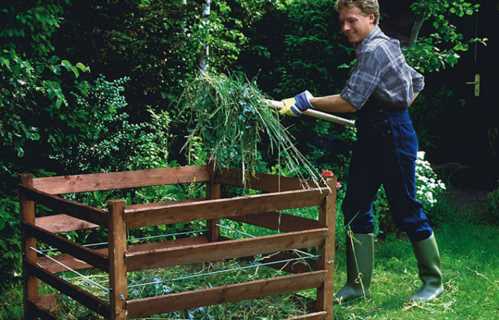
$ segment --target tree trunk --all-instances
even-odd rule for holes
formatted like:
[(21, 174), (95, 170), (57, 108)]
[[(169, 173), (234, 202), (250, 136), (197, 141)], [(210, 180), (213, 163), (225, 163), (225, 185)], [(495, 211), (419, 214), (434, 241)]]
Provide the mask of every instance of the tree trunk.
[[(200, 56), (199, 65), (199, 69), (202, 74), (206, 72), (208, 68), (209, 50), (209, 44), (205, 42), (203, 50)], [(205, 26), (205, 28), (208, 28), (209, 23), (209, 19), (211, 8), (211, 0), (205, 0), (204, 4), (203, 5), (202, 22)]]
[(422, 27), (426, 19), (425, 18), (425, 17), (420, 16), (422, 17), (417, 17), (411, 29), (410, 39), (409, 40), (408, 47), (411, 47), (418, 39), (419, 34)]

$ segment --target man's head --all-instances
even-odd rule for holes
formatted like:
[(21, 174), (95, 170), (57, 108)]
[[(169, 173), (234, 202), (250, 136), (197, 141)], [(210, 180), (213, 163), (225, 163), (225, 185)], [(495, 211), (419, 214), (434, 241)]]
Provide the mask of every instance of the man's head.
[(354, 44), (360, 43), (378, 23), (380, 14), (379, 13), (379, 7), (378, 0), (337, 0), (336, 5), (336, 9), (339, 13), (339, 17), (341, 26), (341, 30), (345, 35), (347, 37), (348, 41)]

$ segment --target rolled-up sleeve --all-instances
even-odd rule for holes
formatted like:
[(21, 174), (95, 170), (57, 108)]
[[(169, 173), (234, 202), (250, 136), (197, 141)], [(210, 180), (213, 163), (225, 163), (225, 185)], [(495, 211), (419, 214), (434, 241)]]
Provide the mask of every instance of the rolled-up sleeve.
[(411, 71), (412, 80), (413, 88), (413, 92), (416, 93), (421, 92), (424, 88), (425, 84), (424, 80), (424, 76), (411, 67), (409, 67)]
[(363, 54), (362, 54), (355, 68), (349, 78), (343, 90), (341, 91), (340, 96), (358, 110), (365, 104), (378, 85), (381, 79), (382, 63), (374, 50)]

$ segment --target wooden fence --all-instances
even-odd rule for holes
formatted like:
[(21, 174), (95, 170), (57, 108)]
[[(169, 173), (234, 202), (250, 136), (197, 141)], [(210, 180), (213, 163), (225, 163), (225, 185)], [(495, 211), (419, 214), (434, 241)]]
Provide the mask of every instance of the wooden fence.
[[(263, 191), (261, 194), (228, 198), (221, 198), (221, 185), (241, 186), (241, 175), (235, 170), (214, 171), (211, 166), (190, 167), (154, 169), (136, 171), (36, 178), (29, 174), (22, 174), (19, 190), (21, 204), (23, 239), (24, 303), (25, 319), (56, 319), (52, 312), (55, 301), (53, 296), (38, 293), (40, 280), (108, 319), (128, 319), (216, 304), (232, 302), (313, 288), (317, 289), (317, 298), (308, 314), (293, 319), (333, 319), (332, 292), (333, 288), (336, 181), (334, 177), (327, 178), (327, 186), (303, 188), (298, 179), (259, 174), (247, 182), (247, 187)], [(303, 248), (318, 248), (319, 256), (312, 271), (302, 268), (287, 268), (290, 274), (267, 279), (138, 299), (128, 299), (127, 272), (179, 265), (217, 261)], [(107, 211), (62, 198), (60, 194), (174, 184), (194, 183), (207, 183), (207, 198), (183, 202), (127, 205), (123, 200), (108, 201)], [(174, 240), (132, 245), (127, 244), (127, 229), (191, 221), (205, 218), (209, 222), (207, 235)], [(58, 275), (67, 265), (74, 270), (96, 268), (109, 274), (109, 299), (104, 300), (95, 296), (90, 292), (63, 279)], [(218, 223), (222, 217), (280, 231), (274, 235), (237, 240), (221, 238)], [(108, 228), (108, 247), (93, 250), (69, 240), (57, 233), (94, 228)], [(318, 206), (319, 220), (313, 220), (279, 213), (279, 210)], [(49, 259), (37, 253), (37, 241), (58, 249), (63, 254)], [(58, 213), (50, 216), (36, 217), (36, 205), (42, 205)]]

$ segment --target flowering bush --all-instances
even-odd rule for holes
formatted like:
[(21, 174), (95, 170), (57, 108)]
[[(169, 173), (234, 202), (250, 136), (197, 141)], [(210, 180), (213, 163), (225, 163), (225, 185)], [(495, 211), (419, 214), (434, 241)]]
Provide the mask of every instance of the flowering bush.
[[(426, 213), (430, 212), (438, 201), (440, 195), (446, 190), (446, 186), (438, 177), (431, 167), (430, 163), (425, 158), (425, 152), (421, 151), (417, 153), (416, 168), (416, 197), (418, 201), (420, 201)], [(390, 210), (386, 194), (383, 187), (382, 187), (374, 204), (374, 208), (377, 225), (377, 233), (385, 234), (398, 231), (391, 217)]]
[(416, 196), (419, 201), (423, 204), (425, 211), (430, 211), (437, 202), (438, 198), (446, 188), (445, 184), (441, 181), (431, 167), (429, 162), (424, 159), (425, 153), (424, 151), (420, 151), (417, 156), (416, 165)]

